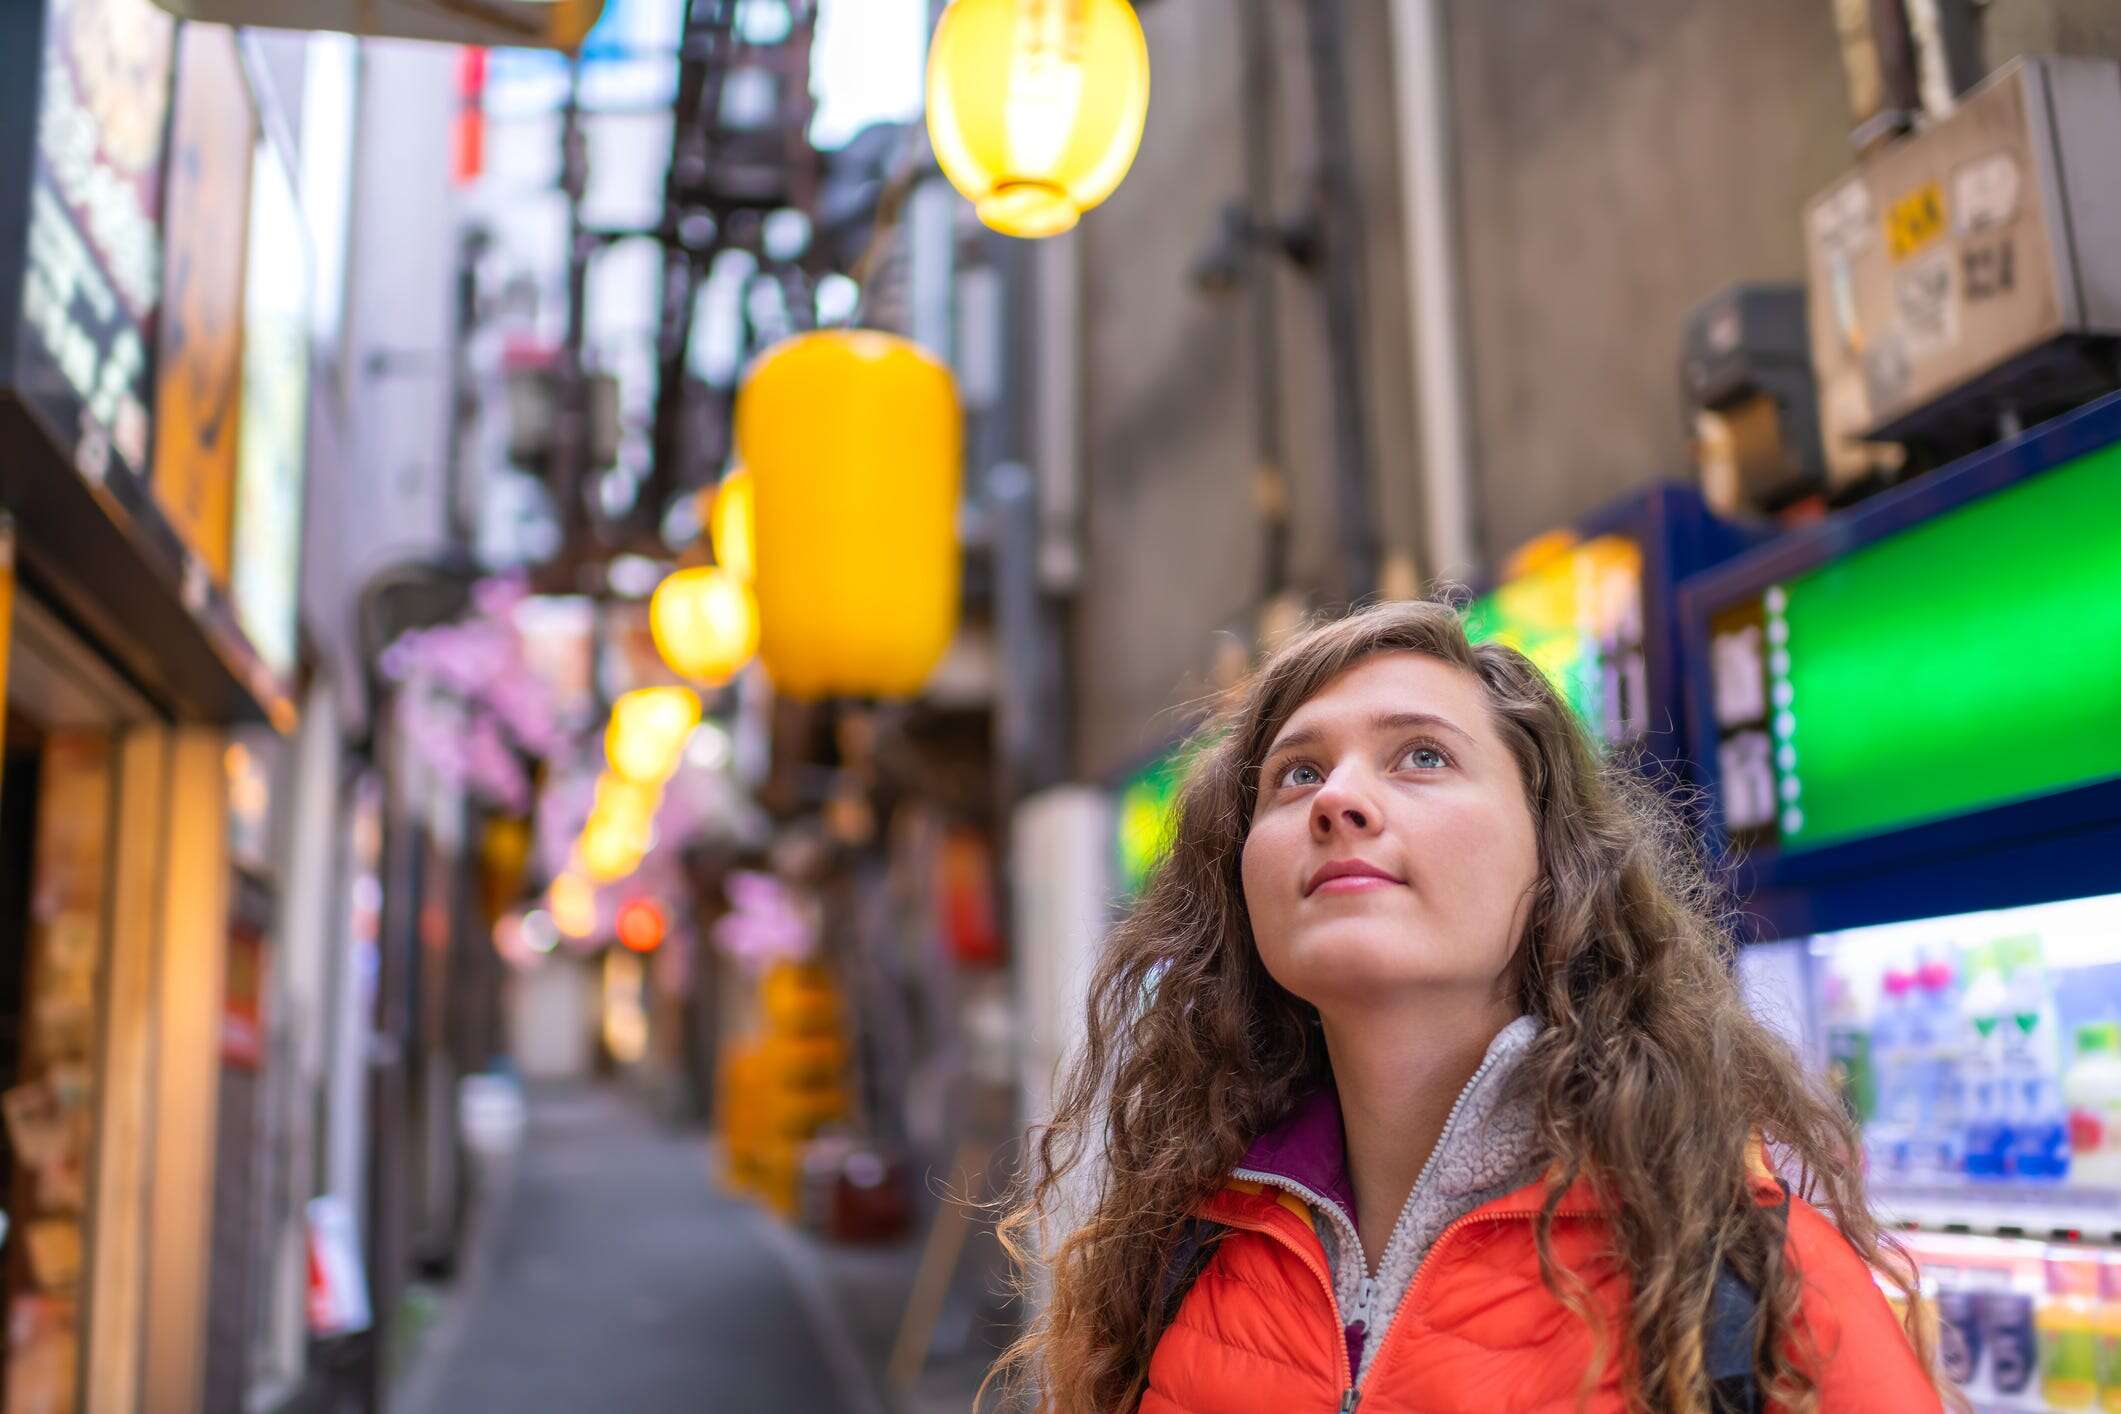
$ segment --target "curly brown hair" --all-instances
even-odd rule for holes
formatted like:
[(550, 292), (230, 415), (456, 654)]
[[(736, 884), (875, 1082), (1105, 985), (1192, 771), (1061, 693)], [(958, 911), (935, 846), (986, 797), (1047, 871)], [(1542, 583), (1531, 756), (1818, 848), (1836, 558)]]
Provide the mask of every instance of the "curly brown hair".
[(1520, 1007), (1543, 1027), (1512, 1080), (1533, 1107), (1548, 1169), (1546, 1205), (1536, 1225), (1543, 1279), (1563, 1305), (1598, 1329), (1586, 1284), (1554, 1260), (1550, 1240), (1556, 1206), (1572, 1182), (1588, 1175), (1606, 1198), (1630, 1294), (1622, 1352), (1635, 1409), (1704, 1410), (1709, 1405), (1703, 1341), (1717, 1270), (1726, 1265), (1760, 1294), (1755, 1369), (1763, 1396), (1797, 1414), (1819, 1401), (1796, 1320), (1801, 1278), (1786, 1259), (1780, 1210), (1759, 1205), (1744, 1178), (1758, 1144), (1796, 1191), (1828, 1212), (1849, 1244), (1906, 1300), (1908, 1334), (1929, 1366), (1912, 1260), (1869, 1213), (1858, 1136), (1849, 1116), (1786, 1043), (1752, 1016), (1737, 992), (1726, 908), (1680, 811), (1627, 762), (1604, 758), (1559, 694), (1524, 656), (1502, 645), (1469, 643), (1452, 604), (1417, 600), (1372, 607), (1300, 632), (1258, 671), (1235, 706), (1208, 729), (1179, 800), (1172, 848), (1131, 914), (1117, 926), (1091, 981), (1086, 1035), (1056, 1093), (1053, 1120), (1033, 1133), (1022, 1188), (1001, 1229), (1044, 1309), (990, 1377), (1062, 1414), (1132, 1409), (1167, 1321), (1166, 1276), (1187, 1221), (1239, 1162), (1250, 1141), (1328, 1076), (1315, 1010), (1271, 979), (1254, 946), (1239, 873), (1262, 756), (1290, 715), (1344, 671), (1377, 653), (1428, 654), (1476, 676), (1515, 761), (1536, 826), (1540, 868), (1514, 968)]

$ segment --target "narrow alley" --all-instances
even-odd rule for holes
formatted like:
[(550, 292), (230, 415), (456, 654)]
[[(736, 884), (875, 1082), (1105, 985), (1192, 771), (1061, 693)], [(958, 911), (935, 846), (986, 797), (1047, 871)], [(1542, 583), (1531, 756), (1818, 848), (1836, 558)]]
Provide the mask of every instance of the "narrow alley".
[(572, 1087), (533, 1092), (525, 1140), (512, 1177), (501, 1180), (464, 1278), (403, 1390), (404, 1414), (464, 1414), (474, 1410), (542, 1414), (800, 1410), (882, 1414), (870, 1372), (809, 1248), (754, 1204), (717, 1193), (710, 1180), (709, 1153), (697, 1132), (666, 1130), (621, 1091)]

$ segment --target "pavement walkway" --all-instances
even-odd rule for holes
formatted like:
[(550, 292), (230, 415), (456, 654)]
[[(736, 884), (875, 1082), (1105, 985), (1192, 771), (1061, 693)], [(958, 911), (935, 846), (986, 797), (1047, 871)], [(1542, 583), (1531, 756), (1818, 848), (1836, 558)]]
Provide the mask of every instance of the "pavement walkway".
[(657, 1125), (631, 1098), (611, 1089), (533, 1093), (523, 1149), (478, 1238), (464, 1279), (393, 1405), (392, 1414), (542, 1414), (815, 1411), (819, 1414), (883, 1414), (875, 1383), (810, 1249), (760, 1210), (712, 1189), (701, 1139)]

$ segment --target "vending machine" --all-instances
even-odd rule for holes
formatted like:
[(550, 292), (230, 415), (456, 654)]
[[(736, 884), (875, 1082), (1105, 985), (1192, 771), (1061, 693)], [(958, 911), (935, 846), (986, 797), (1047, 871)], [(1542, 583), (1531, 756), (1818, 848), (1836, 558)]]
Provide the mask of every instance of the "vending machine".
[(1695, 577), (1679, 590), (1689, 730), (1751, 936), (1739, 966), (1752, 1001), (1814, 1061), (1861, 1124), (1873, 1202), (1922, 1260), (1946, 1366), (1981, 1409), (2121, 1409), (2121, 395), (2113, 395)]

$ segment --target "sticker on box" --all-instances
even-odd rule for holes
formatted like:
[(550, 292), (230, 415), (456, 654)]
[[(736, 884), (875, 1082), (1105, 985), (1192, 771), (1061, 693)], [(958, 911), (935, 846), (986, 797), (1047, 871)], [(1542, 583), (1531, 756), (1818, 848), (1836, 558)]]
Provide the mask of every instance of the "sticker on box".
[(1851, 179), (1818, 201), (1810, 213), (1810, 230), (1815, 245), (1830, 258), (1837, 255), (1846, 258), (1859, 254), (1871, 243), (1873, 207), (1863, 178)]
[(1940, 249), (1904, 267), (1895, 275), (1894, 292), (1897, 321), (1911, 358), (1923, 359), (1948, 349), (1958, 342), (1957, 293), (1951, 251)]
[(1960, 250), (1965, 297), (1969, 302), (2000, 297), (2015, 289), (2015, 245), (2012, 235), (2005, 233), (1967, 241)]
[(2021, 183), (2019, 166), (2013, 154), (2006, 151), (1995, 153), (1960, 166), (1954, 171), (1952, 181), (1952, 211), (1955, 228), (1962, 235), (2006, 225), (2017, 216)]
[(1863, 358), (1864, 394), (1869, 406), (1875, 414), (1884, 415), (1896, 410), (1908, 393), (1912, 378), (1912, 364), (1902, 337), (1895, 332), (1880, 339), (1865, 351)]
[(1884, 224), (1888, 251), (1894, 262), (1905, 261), (1922, 251), (1947, 230), (1945, 198), (1942, 184), (1933, 180), (1915, 187), (1892, 202), (1885, 213)]

